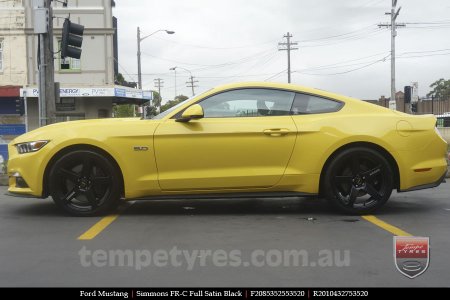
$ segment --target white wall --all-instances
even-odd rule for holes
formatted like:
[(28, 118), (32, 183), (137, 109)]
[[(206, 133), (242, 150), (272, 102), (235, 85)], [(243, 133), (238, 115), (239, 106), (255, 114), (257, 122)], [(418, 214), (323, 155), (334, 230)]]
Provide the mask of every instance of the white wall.
[[(70, 20), (75, 23), (85, 26), (82, 49), (81, 64), (81, 70), (75, 71), (60, 70), (60, 64), (59, 55), (56, 55), (55, 64), (55, 80), (66, 86), (102, 86), (114, 84), (114, 71), (113, 38), (114, 31), (112, 27), (112, 9), (110, 0), (69, 0), (67, 8), (63, 8), (61, 3), (53, 2), (54, 23), (54, 52), (58, 51), (58, 42), (62, 35), (62, 27), (64, 22), (64, 18), (70, 15)], [(37, 37), (32, 33), (33, 19), (31, 1), (25, 1), (25, 8), (27, 33), (28, 59), (28, 85), (37, 85), (38, 81), (36, 59), (37, 61)]]
[(0, 40), (3, 40), (3, 68), (0, 72), (0, 85), (13, 85), (20, 86), (26, 84), (27, 80), (26, 76), (27, 72), (25, 35), (24, 31), (25, 13), (24, 8), (19, 6), (13, 7), (5, 7), (9, 3), (19, 5), (15, 2), (0, 2)]

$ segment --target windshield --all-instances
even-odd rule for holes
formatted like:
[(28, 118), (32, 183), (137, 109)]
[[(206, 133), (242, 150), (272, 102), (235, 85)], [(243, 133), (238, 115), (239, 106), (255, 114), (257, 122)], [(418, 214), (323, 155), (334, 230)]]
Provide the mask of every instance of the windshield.
[(176, 109), (184, 104), (188, 101), (192, 99), (192, 97), (181, 102), (167, 110), (153, 117), (152, 119), (161, 119), (163, 118), (172, 112)]

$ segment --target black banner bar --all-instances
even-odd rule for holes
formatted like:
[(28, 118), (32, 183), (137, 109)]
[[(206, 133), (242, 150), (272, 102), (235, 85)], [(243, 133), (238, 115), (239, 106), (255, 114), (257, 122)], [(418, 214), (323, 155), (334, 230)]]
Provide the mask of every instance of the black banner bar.
[(385, 298), (399, 293), (403, 298), (410, 297), (432, 296), (433, 294), (440, 295), (448, 292), (449, 288), (2, 288), (4, 294), (11, 295), (9, 298), (14, 299), (14, 295), (21, 298), (28, 297), (36, 299), (40, 298), (45, 299), (51, 298), (54, 296), (59, 298), (66, 297), (86, 299), (101, 298), (126, 299), (145, 299), (158, 297), (183, 298), (209, 298), (226, 297), (230, 299), (267, 299), (271, 297), (281, 297), (309, 299), (342, 298), (350, 297), (354, 299), (376, 299)]

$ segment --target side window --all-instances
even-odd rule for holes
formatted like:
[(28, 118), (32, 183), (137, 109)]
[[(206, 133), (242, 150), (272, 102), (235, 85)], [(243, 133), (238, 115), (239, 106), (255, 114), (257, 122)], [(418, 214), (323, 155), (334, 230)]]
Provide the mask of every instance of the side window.
[(205, 118), (249, 117), (268, 116), (275, 116), (290, 115), (290, 110), (296, 93), (284, 91), (268, 89), (243, 89), (224, 92), (208, 98), (199, 103), (203, 108)]
[(327, 113), (339, 111), (343, 105), (343, 103), (336, 101), (312, 95), (304, 94), (296, 94), (293, 106), (292, 107), (292, 115), (309, 114)]

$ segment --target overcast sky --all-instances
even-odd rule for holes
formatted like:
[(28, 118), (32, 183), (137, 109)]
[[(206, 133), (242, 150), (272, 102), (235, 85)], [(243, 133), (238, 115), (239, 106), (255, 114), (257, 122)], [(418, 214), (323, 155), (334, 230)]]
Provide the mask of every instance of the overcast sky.
[[(292, 82), (363, 99), (377, 99), (382, 95), (390, 96), (390, 29), (378, 29), (377, 24), (390, 21), (385, 12), (390, 11), (391, 0), (158, 0), (116, 0), (115, 14), (119, 23), (119, 55), (120, 71), (128, 80), (137, 82), (136, 29), (139, 25), (144, 36), (162, 28), (176, 31), (172, 36), (160, 31), (141, 43), (143, 83), (144, 89), (154, 89), (154, 78), (164, 79), (164, 87), (161, 92), (164, 100), (173, 99), (175, 92), (175, 75), (169, 68), (177, 66), (177, 94), (191, 95), (191, 90), (185, 86), (190, 74), (181, 68), (189, 69), (198, 81), (197, 93), (221, 84), (243, 81), (267, 81), (287, 82), (287, 51), (278, 51), (278, 42), (284, 42), (283, 35), (290, 31), (300, 50), (292, 52)], [(397, 47), (397, 91), (413, 82), (419, 82), (419, 95), (424, 96), (429, 90), (429, 84), (440, 78), (450, 79), (450, 0), (399, 0), (397, 5), (402, 7), (397, 23), (407, 23), (406, 28), (398, 28)]]

